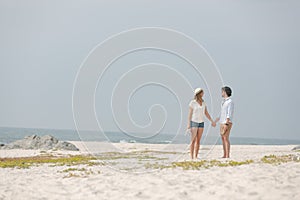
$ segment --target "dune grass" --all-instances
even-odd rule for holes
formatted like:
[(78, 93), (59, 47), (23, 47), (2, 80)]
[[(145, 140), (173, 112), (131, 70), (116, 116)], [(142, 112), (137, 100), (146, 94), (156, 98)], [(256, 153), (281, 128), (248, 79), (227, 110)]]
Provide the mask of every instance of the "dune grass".
[(205, 169), (213, 167), (220, 167), (237, 166), (249, 164), (254, 162), (253, 160), (239, 161), (229, 161), (223, 162), (216, 160), (202, 160), (200, 161), (186, 161), (176, 162), (172, 162), (171, 165), (164, 165), (157, 163), (151, 164), (149, 163), (145, 164), (145, 168), (162, 169), (173, 168), (171, 169), (177, 168), (181, 168), (184, 170), (194, 170)]
[(83, 168), (75, 168), (71, 167), (73, 168), (68, 168), (62, 171), (58, 171), (62, 173), (67, 173), (62, 177), (65, 178), (71, 178), (75, 177), (82, 178), (88, 177), (90, 175), (97, 174), (101, 174), (101, 172), (99, 171), (95, 171), (91, 169)]
[(168, 158), (156, 156), (154, 156), (154, 154), (158, 155), (167, 154), (174, 154), (174, 152), (165, 152), (155, 151), (145, 150), (143, 151), (135, 151), (126, 153), (116, 152), (108, 152), (97, 155), (96, 156), (97, 159), (100, 160), (109, 160), (128, 159), (138, 159), (139, 161), (148, 160), (167, 160)]
[[(175, 152), (167, 152), (151, 151), (145, 150), (147, 151), (136, 151), (127, 153), (111, 152), (100, 154), (95, 156), (87, 155), (67, 155), (63, 156), (43, 155), (31, 157), (7, 158), (0, 158), (0, 168), (28, 168), (32, 166), (38, 166), (44, 164), (49, 164), (48, 167), (55, 166), (71, 166), (61, 172), (68, 173), (79, 172), (90, 173), (84, 168), (77, 168), (74, 166), (83, 165), (87, 166), (100, 165), (113, 165), (117, 166), (118, 162), (110, 162), (119, 159), (130, 159), (134, 160), (140, 165), (147, 169), (169, 169), (180, 168), (184, 170), (194, 170), (205, 169), (213, 167), (225, 167), (245, 165), (255, 163), (278, 164), (289, 162), (300, 162), (300, 158), (295, 155), (282, 155), (278, 156), (274, 155), (269, 155), (265, 156), (259, 160), (254, 161), (252, 160), (239, 161), (229, 160), (209, 160), (191, 161), (169, 162), (160, 162), (169, 159), (161, 156), (169, 153), (172, 154)], [(128, 166), (123, 169), (132, 170), (131, 166)]]
[(254, 163), (260, 163), (260, 162), (268, 164), (280, 164), (290, 162), (300, 162), (300, 159), (294, 155), (283, 155), (279, 156), (273, 155), (267, 155), (269, 156), (265, 156), (259, 161), (250, 160), (240, 161), (229, 160), (229, 161), (212, 160), (190, 161), (173, 162), (170, 164), (160, 164), (156, 162), (157, 163), (147, 163), (143, 166), (147, 169), (151, 168), (154, 169), (166, 169), (170, 168), (172, 169), (177, 168), (181, 168), (184, 170), (192, 170), (207, 169), (213, 167), (230, 167), (237, 166), (246, 165)]
[(60, 157), (50, 156), (37, 156), (31, 157), (11, 158), (0, 158), (0, 167), (3, 168), (28, 168), (32, 166), (37, 166), (41, 164), (53, 164), (56, 166), (68, 166), (79, 165), (81, 164), (90, 166), (92, 165), (96, 165), (97, 163), (91, 161), (96, 159), (95, 158), (91, 156), (87, 156), (77, 155), (75, 156)]
[(261, 160), (261, 162), (269, 164), (273, 164), (276, 165), (280, 164), (294, 161), (296, 162), (300, 162), (300, 161), (298, 158), (297, 160), (295, 155), (290, 155), (290, 154), (288, 155), (279, 155), (281, 156), (272, 155), (264, 156)]

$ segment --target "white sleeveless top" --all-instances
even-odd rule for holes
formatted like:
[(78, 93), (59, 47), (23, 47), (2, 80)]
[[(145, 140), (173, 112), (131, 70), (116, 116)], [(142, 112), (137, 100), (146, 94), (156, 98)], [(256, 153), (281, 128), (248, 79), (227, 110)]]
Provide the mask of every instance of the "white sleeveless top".
[(190, 107), (193, 109), (192, 118), (191, 120), (195, 122), (200, 123), (204, 122), (204, 118), (206, 105), (205, 102), (202, 102), (202, 106), (200, 106), (200, 105), (197, 101), (193, 99), (189, 104), (189, 108)]

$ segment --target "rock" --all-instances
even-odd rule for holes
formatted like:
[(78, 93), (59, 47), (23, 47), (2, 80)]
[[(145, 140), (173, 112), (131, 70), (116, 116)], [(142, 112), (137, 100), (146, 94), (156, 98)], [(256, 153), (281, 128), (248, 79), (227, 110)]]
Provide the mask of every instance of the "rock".
[(79, 149), (74, 145), (70, 143), (62, 141), (59, 141), (55, 147), (57, 149), (61, 149), (73, 151), (79, 151)]
[(34, 135), (30, 135), (32, 136), (27, 136), (23, 139), (19, 140), (16, 141), (3, 146), (2, 149), (38, 149), (49, 150), (54, 149), (59, 150), (63, 150), (78, 151), (79, 149), (74, 145), (70, 143), (61, 141), (50, 135), (40, 136)]
[(292, 149), (293, 151), (298, 150), (300, 150), (300, 145), (298, 146), (297, 146)]
[(57, 145), (58, 141), (58, 139), (54, 138), (55, 137), (48, 135), (44, 135), (46, 136), (42, 136), (40, 139), (39, 146), (46, 149), (51, 149), (55, 146)]
[(32, 136), (25, 136), (24, 139), (32, 140), (37, 138), (39, 136), (35, 135), (30, 135)]
[(5, 146), (5, 144), (0, 144), (0, 148), (1, 147)]
[(292, 157), (293, 161), (295, 161), (299, 162), (300, 160), (300, 155), (293, 155), (293, 159)]

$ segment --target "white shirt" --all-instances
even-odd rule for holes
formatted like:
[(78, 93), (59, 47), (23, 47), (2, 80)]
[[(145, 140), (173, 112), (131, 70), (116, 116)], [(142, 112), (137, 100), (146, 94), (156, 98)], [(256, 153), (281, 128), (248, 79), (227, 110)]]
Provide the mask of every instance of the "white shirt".
[(221, 124), (225, 124), (228, 117), (232, 123), (233, 120), (234, 106), (233, 100), (229, 97), (224, 99), (223, 99), (221, 107), (220, 122)]
[(204, 118), (206, 105), (203, 101), (201, 107), (200, 104), (195, 100), (191, 100), (190, 104), (189, 102), (189, 107), (193, 109), (192, 118), (191, 120), (195, 122), (200, 123), (204, 122)]

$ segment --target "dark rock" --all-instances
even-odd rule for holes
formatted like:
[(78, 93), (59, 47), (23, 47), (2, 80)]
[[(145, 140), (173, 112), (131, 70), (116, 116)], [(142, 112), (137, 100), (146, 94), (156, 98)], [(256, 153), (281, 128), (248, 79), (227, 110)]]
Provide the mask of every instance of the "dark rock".
[(57, 149), (61, 149), (73, 151), (78, 151), (79, 149), (74, 145), (70, 143), (62, 141), (59, 141), (55, 147)]

